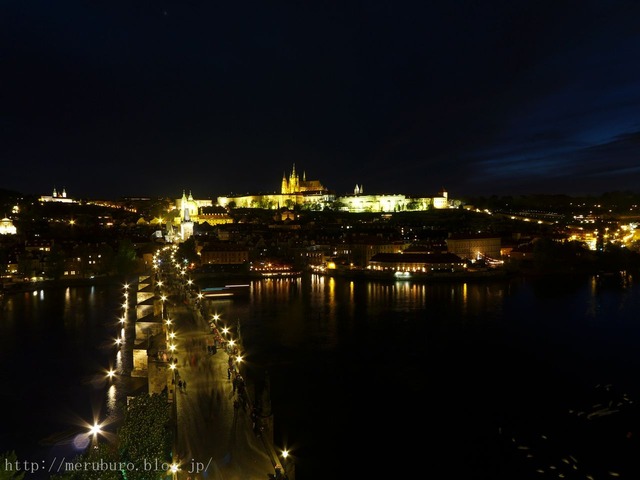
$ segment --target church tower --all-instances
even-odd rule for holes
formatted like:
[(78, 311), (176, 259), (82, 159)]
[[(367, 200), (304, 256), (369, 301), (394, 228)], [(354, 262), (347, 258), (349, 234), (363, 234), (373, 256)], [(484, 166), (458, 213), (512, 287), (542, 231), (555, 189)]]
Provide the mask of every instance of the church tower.
[(295, 164), (294, 162), (293, 167), (288, 179), (287, 180), (286, 174), (283, 173), (281, 192), (283, 194), (292, 194), (300, 192), (300, 181), (295, 169)]
[(185, 241), (193, 235), (194, 224), (191, 220), (189, 205), (188, 203), (183, 203), (183, 220), (181, 223), (181, 237), (182, 241)]
[(295, 193), (299, 192), (299, 179), (297, 173), (296, 175), (295, 167), (295, 163), (293, 164), (292, 173), (290, 174), (289, 183), (289, 192), (287, 193)]
[(184, 210), (187, 204), (187, 199), (185, 190), (183, 190), (183, 192), (180, 204), (181, 219), (183, 220), (184, 218)]

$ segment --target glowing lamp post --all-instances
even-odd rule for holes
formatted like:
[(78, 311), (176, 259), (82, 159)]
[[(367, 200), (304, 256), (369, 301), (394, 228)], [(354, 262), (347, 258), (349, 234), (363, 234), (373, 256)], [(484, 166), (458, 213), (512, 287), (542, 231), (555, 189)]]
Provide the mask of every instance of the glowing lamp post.
[(102, 426), (97, 422), (95, 422), (89, 429), (88, 433), (91, 438), (91, 440), (92, 446), (97, 448), (97, 439), (98, 435), (102, 433)]
[(171, 474), (172, 472), (172, 477), (174, 480), (177, 479), (177, 474), (179, 470), (179, 464), (178, 464), (174, 462), (174, 463), (171, 464), (170, 468)]
[(171, 362), (169, 366), (169, 367), (172, 372), (172, 389), (171, 387), (173, 399), (172, 397), (172, 399), (175, 403), (176, 392), (175, 387), (176, 389), (176, 367), (175, 363)]
[(284, 468), (284, 477), (288, 480), (295, 480), (295, 466), (293, 457), (289, 453), (288, 449), (283, 449), (281, 453), (282, 459), (282, 464)]

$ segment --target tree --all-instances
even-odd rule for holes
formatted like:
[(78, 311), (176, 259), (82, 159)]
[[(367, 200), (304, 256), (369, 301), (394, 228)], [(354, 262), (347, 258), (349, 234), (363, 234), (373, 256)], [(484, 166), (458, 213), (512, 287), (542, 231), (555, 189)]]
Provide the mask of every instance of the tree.
[(20, 463), (14, 450), (0, 454), (0, 480), (21, 480), (25, 477), (25, 473), (22, 468), (18, 469), (17, 467), (20, 467)]
[(29, 278), (35, 276), (34, 259), (31, 253), (24, 251), (19, 255), (18, 260), (17, 266), (18, 274), (23, 278)]
[(602, 252), (598, 252), (598, 258), (599, 270), (608, 271), (637, 270), (640, 266), (640, 254), (623, 246), (611, 243), (605, 244)]
[(417, 210), (419, 209), (421, 205), (419, 201), (415, 199), (413, 199), (409, 201), (406, 206), (406, 210), (412, 211)]
[[(62, 473), (52, 476), (52, 480), (122, 480), (129, 476), (126, 465), (118, 460), (118, 453), (115, 447), (111, 444), (99, 443), (93, 447), (90, 447), (84, 452), (68, 462), (68, 466), (79, 464), (83, 468), (76, 469), (70, 468), (64, 469), (64, 473)], [(126, 477), (120, 469), (125, 470)]]
[(556, 242), (549, 238), (542, 238), (534, 243), (533, 254), (534, 265), (539, 271), (554, 272), (568, 272), (589, 271), (592, 267), (592, 257), (589, 251), (584, 244), (576, 241), (568, 242)]
[(345, 208), (347, 208), (345, 204), (339, 201), (332, 201), (334, 202), (330, 202), (325, 205), (325, 210), (334, 211), (336, 212), (341, 211)]
[(9, 260), (9, 252), (8, 248), (0, 248), (0, 274), (4, 275), (7, 272)]
[(196, 245), (196, 241), (194, 237), (191, 237), (179, 244), (176, 254), (176, 257), (181, 261), (186, 260), (186, 263), (190, 264), (192, 263), (197, 264), (199, 261), (199, 257), (197, 253)]
[(115, 269), (115, 257), (116, 255), (114, 249), (108, 244), (102, 244), (99, 249), (99, 261), (97, 267), (97, 274), (107, 275), (111, 274)]
[(119, 243), (115, 258), (115, 269), (117, 274), (123, 276), (127, 276), (133, 273), (137, 266), (137, 257), (135, 249), (132, 242), (128, 239), (124, 239)]
[[(135, 465), (142, 465), (146, 461), (154, 465), (160, 465), (164, 463), (170, 463), (171, 455), (172, 435), (170, 425), (170, 408), (166, 393), (149, 395), (144, 394), (132, 399), (127, 408), (123, 425), (119, 433), (120, 449), (120, 460), (124, 462), (130, 462)], [(127, 480), (150, 480), (149, 472), (141, 471), (131, 471), (127, 473)]]

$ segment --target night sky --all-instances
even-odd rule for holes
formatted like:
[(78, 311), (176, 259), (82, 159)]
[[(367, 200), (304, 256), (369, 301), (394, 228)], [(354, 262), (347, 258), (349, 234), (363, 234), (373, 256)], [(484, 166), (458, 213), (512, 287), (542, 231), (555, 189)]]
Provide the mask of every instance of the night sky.
[(444, 186), (453, 198), (476, 195), (549, 193), (594, 194), (617, 190), (638, 191), (640, 179), (640, 1), (543, 0), (301, 1), (2, 0), (0, 4), (0, 130), (1, 188), (42, 195), (64, 188), (71, 197), (114, 198), (127, 195), (178, 196), (186, 189), (199, 199), (222, 195), (279, 191), (281, 178), (293, 167), (339, 194), (351, 193), (357, 183), (368, 193), (397, 193), (434, 195)]

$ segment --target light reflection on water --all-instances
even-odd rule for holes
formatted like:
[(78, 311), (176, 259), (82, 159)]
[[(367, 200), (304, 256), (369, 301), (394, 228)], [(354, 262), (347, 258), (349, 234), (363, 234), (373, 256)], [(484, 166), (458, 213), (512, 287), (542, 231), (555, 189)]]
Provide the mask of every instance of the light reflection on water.
[[(253, 358), (269, 370), (281, 436), (304, 438), (304, 455), (349, 456), (349, 451), (335, 446), (334, 426), (365, 443), (370, 453), (379, 449), (362, 438), (369, 428), (368, 411), (376, 411), (376, 430), (386, 438), (411, 438), (415, 431), (422, 431), (478, 458), (468, 463), (468, 478), (492, 472), (499, 479), (495, 457), (500, 455), (500, 440), (495, 437), (499, 427), (523, 435), (535, 435), (535, 428), (556, 418), (558, 427), (563, 424), (563, 408), (590, 397), (596, 384), (612, 383), (621, 389), (639, 391), (634, 379), (640, 371), (640, 357), (635, 354), (640, 328), (636, 320), (640, 305), (639, 287), (628, 280), (613, 285), (589, 279), (551, 279), (449, 284), (414, 284), (407, 282), (371, 283), (317, 276), (295, 281), (282, 281), (267, 291), (262, 285), (253, 290), (248, 304), (234, 303), (234, 312), (241, 312), (245, 342), (254, 352)], [(436, 447), (428, 455), (409, 444), (406, 455), (427, 459), (435, 465), (455, 460), (445, 447)], [(395, 422), (390, 413), (409, 410), (437, 412), (436, 416), (411, 415), (411, 422)]]
[(0, 431), (0, 451), (16, 450), (23, 456), (47, 457), (54, 448), (73, 447), (73, 439), (83, 437), (87, 422), (91, 421), (96, 413), (105, 411), (107, 382), (104, 377), (105, 368), (116, 361), (115, 352), (109, 339), (119, 331), (113, 328), (120, 306), (117, 287), (102, 287), (44, 288), (30, 292), (5, 294), (0, 305), (0, 361), (4, 367), (0, 371), (0, 381), (14, 388), (0, 390), (0, 406), (8, 413)]
[[(412, 438), (418, 430), (440, 440), (430, 453), (407, 441), (404, 455), (435, 463), (453, 459), (445, 447), (455, 443), (459, 452), (478, 452), (467, 462), (478, 471), (488, 470), (498, 424), (507, 431), (531, 436), (543, 412), (553, 412), (558, 406), (571, 405), (580, 392), (593, 390), (595, 384), (614, 384), (637, 399), (638, 357), (640, 294), (634, 282), (613, 286), (598, 279), (550, 282), (522, 281), (448, 284), (413, 284), (409, 282), (370, 283), (315, 275), (292, 279), (271, 279), (252, 283), (249, 298), (208, 302), (212, 312), (220, 313), (226, 325), (242, 324), (242, 336), (259, 378), (264, 369), (270, 372), (277, 438), (289, 437), (300, 445), (300, 470), (309, 479), (326, 458), (350, 455), (350, 442), (336, 442), (336, 430), (341, 438), (356, 439), (372, 458), (386, 458), (388, 445), (377, 444), (371, 435), (371, 411), (376, 412), (375, 431), (385, 438)], [(37, 440), (74, 425), (70, 418), (91, 419), (97, 405), (104, 405), (108, 416), (120, 391), (117, 383), (83, 381), (112, 364), (121, 373), (129, 359), (123, 358), (111, 341), (129, 328), (136, 309), (128, 309), (126, 326), (121, 326), (122, 300), (120, 288), (94, 287), (27, 292), (5, 296), (0, 314), (0, 362), (11, 367), (0, 370), (0, 382), (20, 388), (0, 390), (3, 407), (12, 412), (0, 434), (0, 449), (38, 449)], [(42, 376), (43, 367), (52, 373)]]
[(108, 389), (106, 394), (107, 400), (106, 404), (107, 406), (107, 416), (111, 416), (117, 413), (116, 410), (117, 392), (116, 385), (112, 384)]

